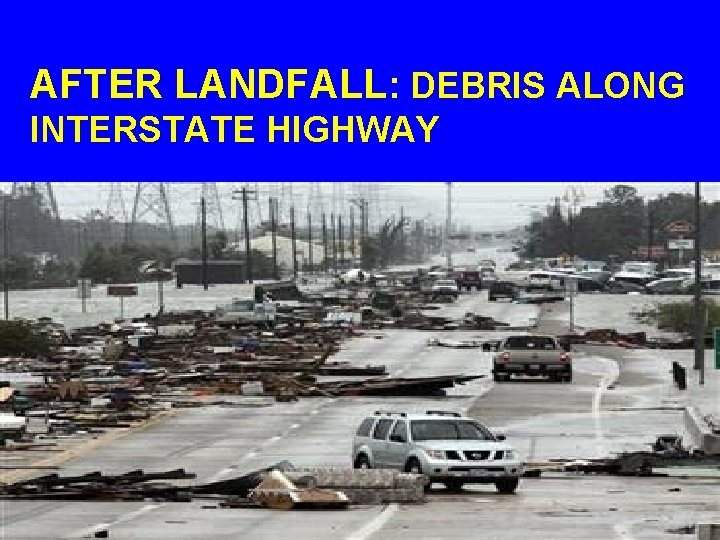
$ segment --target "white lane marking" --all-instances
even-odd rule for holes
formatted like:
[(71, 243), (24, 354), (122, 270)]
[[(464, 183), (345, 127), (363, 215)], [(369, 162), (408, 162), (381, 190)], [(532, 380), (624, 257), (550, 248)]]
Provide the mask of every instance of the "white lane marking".
[(139, 516), (162, 506), (158, 504), (148, 504), (136, 510), (127, 513), (120, 516), (114, 520), (106, 523), (99, 523), (82, 530), (78, 535), (74, 534), (69, 537), (86, 537), (93, 535), (97, 532), (131, 520)]
[(357, 531), (346, 537), (346, 540), (365, 540), (382, 529), (384, 525), (388, 522), (397, 511), (400, 506), (396, 503), (392, 503), (386, 507), (383, 511)]
[(622, 540), (634, 540), (635, 537), (633, 535), (629, 524), (617, 524), (613, 526), (613, 531), (617, 537)]
[(279, 440), (283, 437), (279, 435), (275, 435), (277, 436), (270, 437), (265, 443), (266, 444), (270, 444)]
[(319, 409), (315, 409), (311, 411), (311, 415), (315, 415), (319, 413), (320, 412)]
[(603, 394), (614, 382), (619, 377), (619, 367), (616, 361), (609, 359), (601, 358), (610, 369), (599, 381), (593, 396), (592, 407), (592, 413), (594, 422), (597, 457), (605, 457), (606, 451), (601, 416), (601, 402)]
[(258, 453), (254, 451), (250, 451), (244, 458), (245, 459), (249, 459), (256, 456), (257, 454)]
[(296, 429), (301, 426), (299, 425), (301, 424), (296, 423), (296, 424), (291, 425), (289, 429)]

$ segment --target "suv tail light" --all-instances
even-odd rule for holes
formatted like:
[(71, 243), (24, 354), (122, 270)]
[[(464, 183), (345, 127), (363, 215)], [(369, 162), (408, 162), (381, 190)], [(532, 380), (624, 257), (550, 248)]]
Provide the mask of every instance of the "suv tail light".
[(503, 361), (509, 361), (510, 359), (510, 353), (506, 352), (505, 352), (501, 354), (500, 359)]
[(560, 361), (570, 361), (570, 354), (566, 352), (563, 352), (560, 357)]

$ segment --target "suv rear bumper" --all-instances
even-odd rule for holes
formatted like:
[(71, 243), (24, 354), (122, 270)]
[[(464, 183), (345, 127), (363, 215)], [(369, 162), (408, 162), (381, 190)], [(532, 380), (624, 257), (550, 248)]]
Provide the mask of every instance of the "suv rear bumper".
[(516, 363), (508, 362), (506, 363), (494, 363), (493, 370), (493, 374), (508, 374), (521, 373), (529, 375), (564, 374), (570, 374), (572, 371), (572, 363), (554, 364), (548, 364)]

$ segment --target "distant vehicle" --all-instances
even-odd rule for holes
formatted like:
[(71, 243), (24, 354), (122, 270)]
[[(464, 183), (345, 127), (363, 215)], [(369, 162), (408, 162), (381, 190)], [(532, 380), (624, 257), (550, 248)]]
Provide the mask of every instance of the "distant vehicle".
[(498, 281), (498, 277), (494, 270), (495, 269), (485, 267), (480, 270), (481, 286), (484, 288), (491, 288), (492, 284)]
[(660, 278), (682, 278), (686, 279), (694, 277), (694, 270), (689, 268), (671, 268), (663, 271), (658, 274)]
[(621, 271), (616, 273), (610, 278), (609, 283), (614, 281), (633, 284), (641, 286), (641, 287), (657, 279), (657, 275), (638, 272)]
[(495, 268), (496, 264), (494, 260), (488, 259), (483, 259), (478, 262), (478, 266), (482, 268), (485, 267), (490, 267)]
[(464, 269), (458, 271), (456, 274), (456, 280), (459, 288), (469, 291), (473, 289), (480, 290), (482, 285), (481, 273), (477, 270), (472, 270)]
[(613, 294), (643, 293), (647, 290), (646, 289), (644, 284), (636, 283), (620, 280), (611, 280), (607, 283), (606, 288), (607, 292)]
[(572, 359), (569, 351), (563, 349), (555, 338), (551, 336), (529, 335), (516, 335), (507, 337), (500, 345), (498, 352), (493, 359), (493, 380), (498, 381), (509, 381), (513, 375), (521, 374), (532, 376), (543, 376), (555, 381), (572, 382)]
[(445, 411), (428, 411), (424, 414), (376, 411), (374, 415), (365, 418), (357, 428), (352, 447), (352, 459), (354, 468), (394, 469), (428, 476), (431, 482), (444, 483), (448, 490), (459, 491), (464, 484), (492, 483), (500, 493), (509, 494), (515, 491), (523, 473), (518, 454), (502, 435), (493, 434), (489, 429), (474, 419), (462, 416), (458, 413)]
[(489, 286), (488, 293), (488, 301), (495, 301), (500, 298), (507, 298), (511, 300), (517, 299), (518, 291), (516, 287), (513, 283), (505, 281), (496, 281)]
[(456, 281), (451, 279), (439, 279), (434, 282), (431, 289), (431, 293), (434, 295), (449, 295), (457, 297), (459, 294), (459, 289), (458, 285)]
[(27, 416), (17, 416), (14, 414), (4, 413), (0, 413), (0, 444), (7, 440), (17, 441), (21, 440), (26, 430), (27, 424)]
[(687, 287), (685, 283), (686, 279), (682, 277), (669, 277), (656, 280), (649, 283), (645, 286), (647, 294), (682, 294), (687, 291)]

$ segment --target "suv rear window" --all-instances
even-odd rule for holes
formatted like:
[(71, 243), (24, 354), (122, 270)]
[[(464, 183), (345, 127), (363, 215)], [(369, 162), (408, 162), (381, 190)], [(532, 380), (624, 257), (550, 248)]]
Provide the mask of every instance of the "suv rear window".
[(358, 436), (365, 437), (369, 437), (373, 424), (375, 420), (374, 418), (366, 418), (361, 424), (358, 428), (356, 434)]
[(553, 350), (557, 349), (555, 341), (552, 338), (532, 336), (517, 336), (515, 337), (509, 337), (505, 342), (504, 348), (514, 350), (535, 350), (539, 349), (548, 350)]
[(394, 420), (388, 419), (382, 419), (377, 422), (373, 435), (373, 438), (382, 440), (386, 439), (387, 435)]

